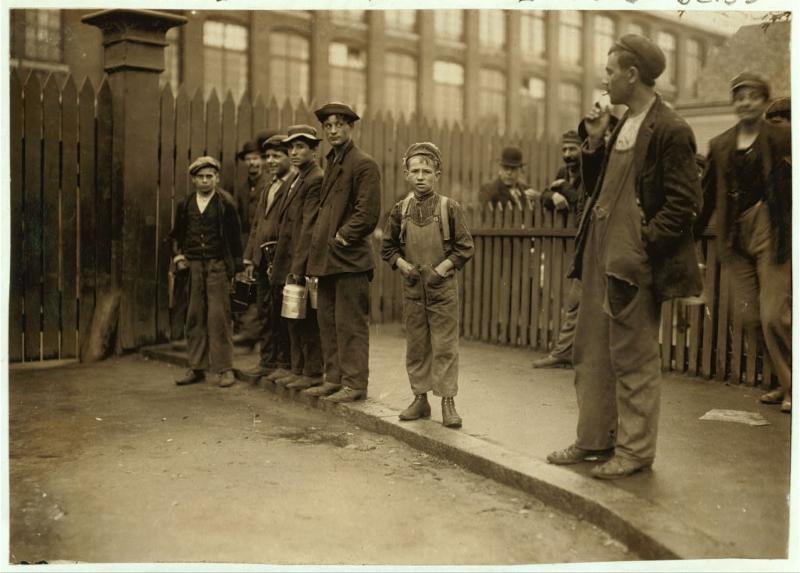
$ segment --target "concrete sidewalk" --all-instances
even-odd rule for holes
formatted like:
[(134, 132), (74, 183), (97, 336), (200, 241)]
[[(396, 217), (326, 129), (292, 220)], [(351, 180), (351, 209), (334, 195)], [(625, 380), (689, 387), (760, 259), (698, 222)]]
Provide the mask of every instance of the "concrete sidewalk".
[[(418, 448), (454, 461), (473, 471), (532, 493), (559, 508), (581, 516), (611, 533), (644, 558), (760, 558), (781, 559), (787, 556), (789, 523), (790, 431), (791, 417), (758, 402), (759, 389), (670, 375), (664, 377), (658, 456), (653, 470), (610, 483), (589, 477), (589, 464), (563, 467), (546, 464), (545, 455), (574, 441), (577, 412), (571, 369), (532, 370), (531, 361), (537, 356), (531, 351), (462, 340), (460, 363), (461, 376), (457, 407), (465, 422), (461, 431), (442, 428), (438, 400), (433, 401), (432, 419), (400, 423), (396, 416), (412, 399), (404, 367), (405, 339), (398, 325), (373, 325), (371, 335), (369, 396), (367, 401), (337, 407), (267, 384), (262, 386), (282, 394), (354, 418), (363, 427), (397, 437)], [(761, 413), (770, 425), (752, 426), (736, 423), (698, 420), (710, 409), (738, 410)], [(184, 354), (166, 345), (143, 349), (145, 355), (180, 364), (185, 362)], [(236, 368), (245, 369), (257, 363), (257, 353), (236, 355)]]

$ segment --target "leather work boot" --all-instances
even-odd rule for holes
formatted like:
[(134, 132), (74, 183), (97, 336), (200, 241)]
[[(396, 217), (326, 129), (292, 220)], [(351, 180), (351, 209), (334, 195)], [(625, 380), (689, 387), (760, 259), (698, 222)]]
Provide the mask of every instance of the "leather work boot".
[(586, 462), (604, 462), (608, 460), (613, 456), (614, 449), (612, 448), (605, 450), (590, 450), (584, 449), (573, 444), (564, 449), (549, 453), (546, 459), (548, 463), (559, 465), (568, 465)]
[(317, 386), (321, 385), (323, 382), (322, 376), (313, 377), (307, 376), (300, 376), (294, 381), (286, 385), (286, 389), (299, 390), (303, 390)]
[(234, 374), (232, 370), (228, 370), (222, 373), (221, 373), (219, 377), (218, 386), (223, 388), (230, 387), (234, 385), (236, 381)]
[(250, 369), (240, 371), (246, 376), (253, 378), (258, 378), (270, 375), (274, 369), (260, 364)]
[(629, 476), (642, 470), (648, 469), (652, 466), (652, 462), (643, 462), (615, 456), (601, 465), (593, 467), (590, 472), (593, 477), (600, 479), (617, 479)]
[(274, 370), (264, 378), (271, 382), (275, 383), (278, 379), (286, 377), (292, 374), (289, 370), (282, 368), (278, 368)]
[(531, 364), (534, 369), (543, 368), (566, 367), (571, 366), (571, 362), (567, 359), (561, 358), (548, 354), (543, 357), (536, 360)]
[(195, 370), (190, 369), (186, 373), (181, 379), (175, 380), (175, 384), (179, 386), (200, 383), (205, 380), (205, 372), (202, 370)]
[(365, 399), (367, 395), (367, 390), (360, 390), (348, 387), (343, 387), (333, 394), (324, 398), (324, 400), (334, 403), (352, 402)]
[(791, 396), (789, 393), (784, 399), (781, 405), (780, 411), (784, 413), (790, 414), (791, 412)]
[(778, 388), (765, 393), (761, 395), (759, 399), (761, 403), (768, 404), (777, 404), (781, 403), (784, 397), (784, 391), (782, 388)]
[(321, 397), (330, 395), (340, 390), (342, 385), (336, 384), (326, 382), (322, 384), (305, 390), (302, 392), (310, 396)]
[(404, 411), (400, 412), (399, 419), (402, 421), (407, 421), (416, 420), (420, 418), (426, 418), (431, 416), (431, 408), (427, 399), (427, 394), (416, 394), (413, 401)]
[(274, 381), (276, 385), (284, 387), (293, 382), (298, 380), (301, 377), (291, 372), (289, 375), (279, 378)]
[(462, 425), (462, 420), (456, 411), (453, 397), (442, 397), (442, 419), (444, 427), (455, 428), (460, 428)]

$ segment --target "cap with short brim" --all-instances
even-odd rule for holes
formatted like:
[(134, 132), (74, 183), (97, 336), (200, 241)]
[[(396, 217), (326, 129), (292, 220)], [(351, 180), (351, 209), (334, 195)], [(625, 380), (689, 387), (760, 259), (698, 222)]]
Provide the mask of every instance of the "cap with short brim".
[(213, 157), (209, 156), (201, 156), (193, 161), (189, 168), (189, 173), (192, 177), (203, 168), (212, 168), (219, 172), (221, 168), (218, 160)]

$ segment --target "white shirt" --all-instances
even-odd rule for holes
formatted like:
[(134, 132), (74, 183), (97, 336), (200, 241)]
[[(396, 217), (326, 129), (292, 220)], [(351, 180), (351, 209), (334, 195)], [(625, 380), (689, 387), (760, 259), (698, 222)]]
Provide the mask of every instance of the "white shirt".
[(647, 114), (656, 100), (654, 96), (645, 108), (635, 115), (629, 115), (620, 129), (615, 142), (614, 149), (621, 151), (628, 150), (634, 146), (641, 126)]
[(205, 211), (210, 201), (214, 196), (216, 192), (214, 189), (211, 193), (204, 197), (200, 192), (196, 193), (196, 202), (199, 210), (201, 214)]

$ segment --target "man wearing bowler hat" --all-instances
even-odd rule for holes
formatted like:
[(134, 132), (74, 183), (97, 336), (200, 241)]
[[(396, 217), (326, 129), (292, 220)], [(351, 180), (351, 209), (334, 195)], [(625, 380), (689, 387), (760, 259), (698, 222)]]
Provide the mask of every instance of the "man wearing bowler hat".
[(175, 220), (170, 236), (173, 242), (174, 262), (180, 268), (187, 269), (189, 274), (189, 294), (186, 324), (189, 370), (176, 384), (185, 385), (203, 382), (208, 369), (219, 376), (218, 386), (227, 387), (235, 383), (232, 368), (232, 346), (230, 326), (230, 282), (235, 273), (243, 269), (240, 225), (234, 199), (218, 186), (220, 163), (213, 157), (204, 156), (196, 159), (188, 169), (195, 190), (176, 205)]
[(310, 395), (325, 396), (332, 402), (348, 402), (366, 398), (368, 382), (370, 286), (374, 265), (369, 238), (378, 223), (381, 199), (381, 173), (375, 160), (356, 146), (352, 139), (352, 132), (359, 117), (347, 104), (331, 102), (314, 111), (332, 148), (327, 155), (326, 169), (319, 193), (318, 215), (311, 234), (306, 271), (309, 276), (318, 277), (318, 320), (322, 345), (325, 375), (325, 384), (304, 390)]
[(509, 202), (513, 203), (517, 208), (521, 209), (523, 204), (523, 198), (527, 196), (531, 200), (535, 199), (538, 194), (532, 190), (522, 178), (522, 174), (524, 166), (522, 150), (514, 146), (510, 146), (503, 149), (499, 161), (498, 175), (496, 179), (482, 185), (479, 192), (479, 201), (481, 205), (488, 202), (495, 206), (500, 204), (505, 208)]
[(702, 199), (695, 161), (696, 145), (691, 128), (655, 93), (654, 84), (667, 63), (661, 48), (645, 37), (630, 34), (621, 37), (608, 51), (605, 85), (612, 105), (623, 104), (629, 108), (607, 142), (603, 139), (609, 123), (609, 111), (596, 104), (586, 118), (587, 141), (583, 145), (581, 162), (584, 186), (590, 192), (578, 230), (571, 278), (582, 279), (582, 293), (573, 353), (578, 411), (577, 438), (571, 446), (547, 455), (548, 463), (560, 464), (605, 461), (591, 470), (591, 476), (603, 479), (621, 478), (652, 466), (655, 456), (660, 400), (661, 369), (659, 343), (660, 304), (667, 299), (700, 295), (702, 286), (692, 231)]
[(256, 208), (255, 219), (244, 252), (244, 263), (247, 269), (247, 274), (257, 280), (257, 303), (259, 307), (260, 333), (260, 360), (255, 368), (244, 373), (255, 378), (266, 377), (270, 382), (289, 375), (289, 359), (288, 336), (285, 323), (281, 320), (282, 286), (275, 286), (270, 280), (277, 243), (282, 199), (297, 174), (290, 164), (284, 135), (278, 134), (267, 139), (263, 145), (267, 167), (273, 174), (270, 185), (264, 187)]
[[(273, 261), (273, 269), (270, 280), (275, 287), (282, 287), (285, 283), (302, 284), (306, 282), (309, 239), (319, 208), (319, 191), (324, 174), (316, 161), (316, 151), (320, 142), (315, 128), (307, 125), (296, 125), (288, 128), (284, 143), (288, 148), (290, 161), (298, 174), (283, 197), (279, 210), (278, 240)], [(316, 311), (307, 303), (305, 319), (284, 319), (289, 335), (290, 347), (291, 377), (284, 382), (287, 388), (299, 390), (321, 385), (323, 381), (321, 347)]]

